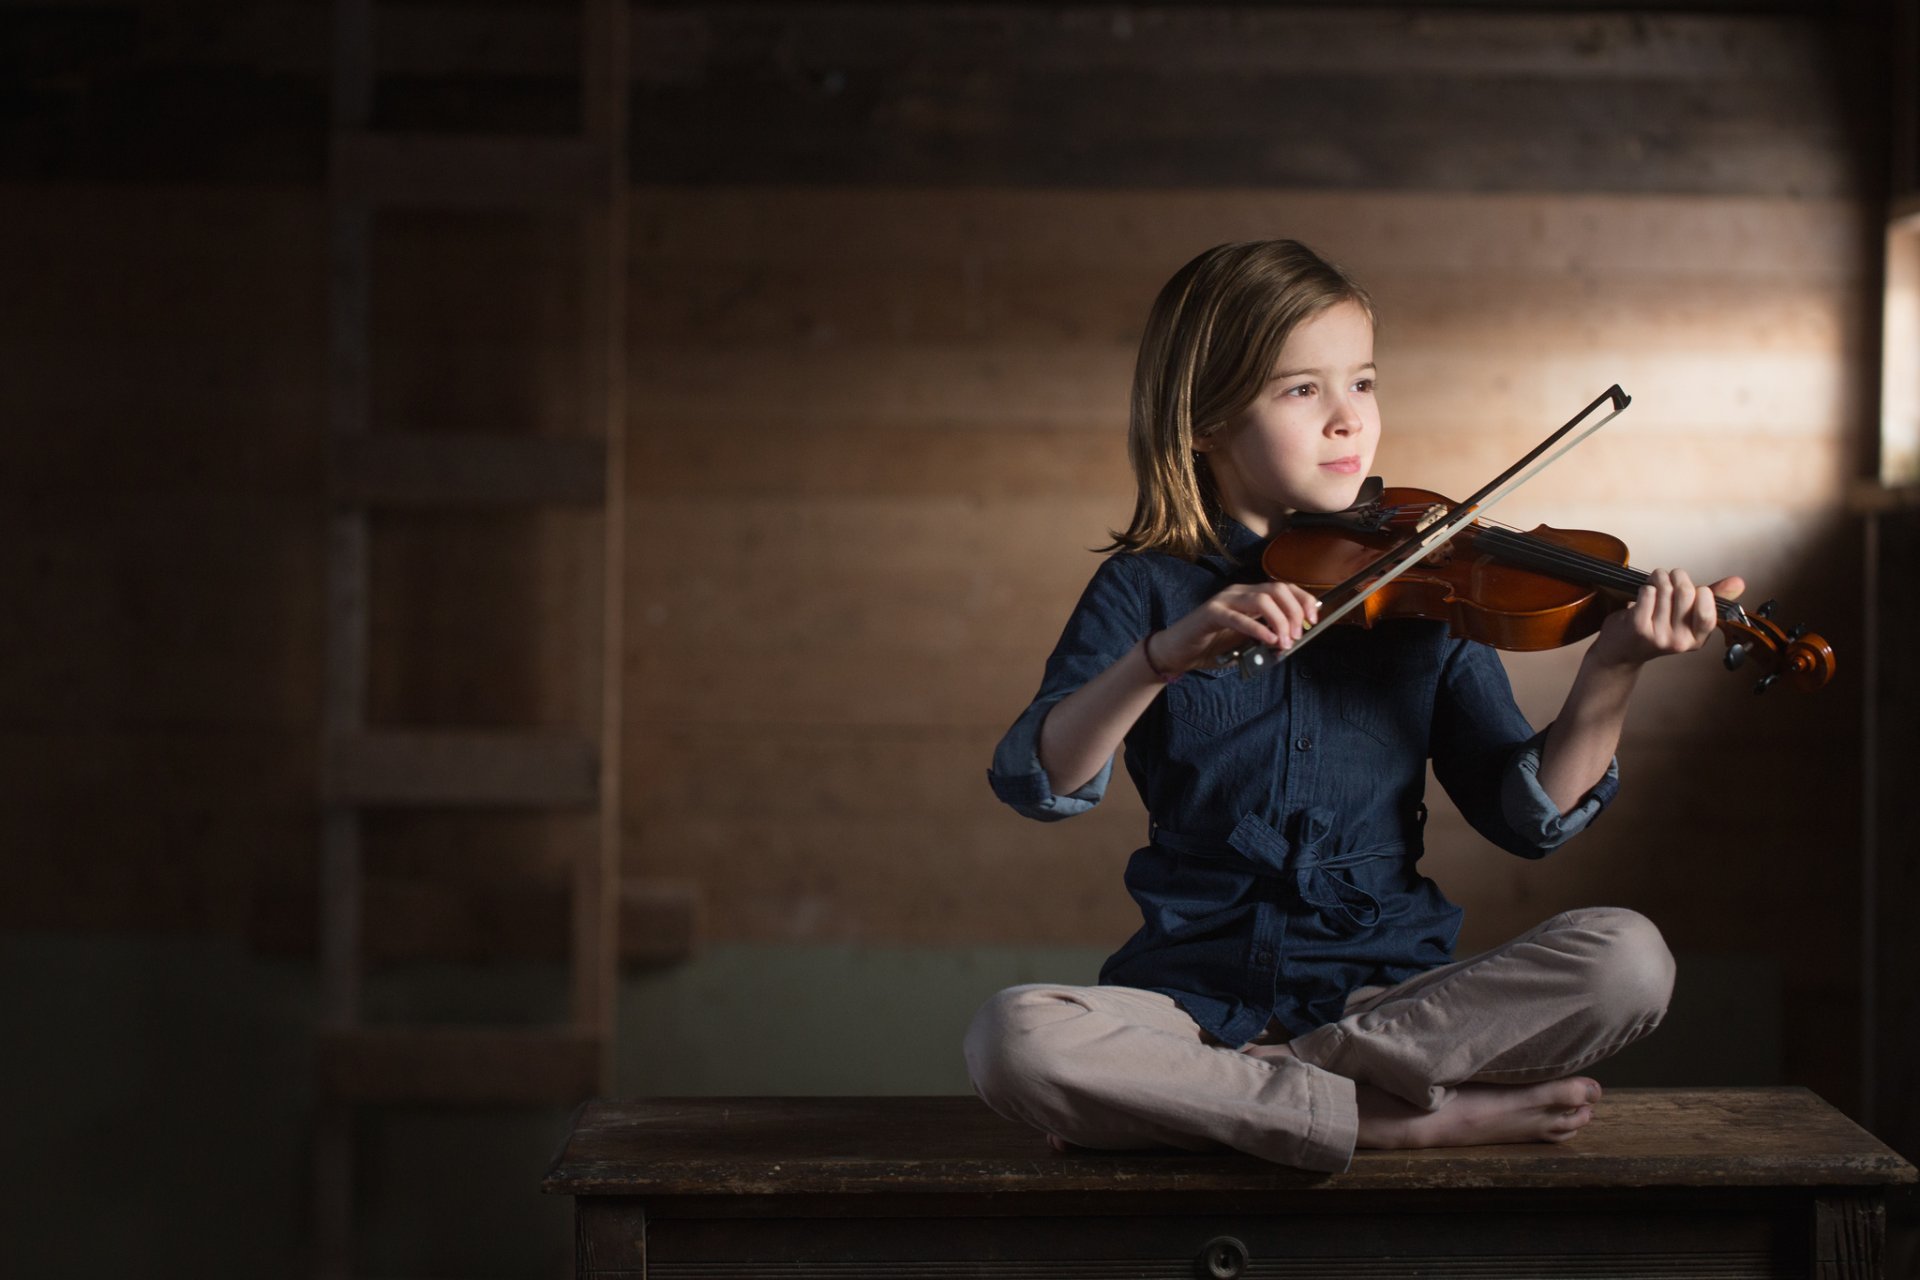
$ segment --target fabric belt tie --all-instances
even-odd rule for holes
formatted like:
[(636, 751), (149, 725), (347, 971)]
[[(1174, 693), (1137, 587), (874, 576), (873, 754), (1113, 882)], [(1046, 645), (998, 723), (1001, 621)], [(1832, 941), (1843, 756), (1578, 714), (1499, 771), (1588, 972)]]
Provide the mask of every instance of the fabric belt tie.
[(1332, 811), (1315, 805), (1295, 815), (1296, 838), (1291, 840), (1255, 814), (1245, 814), (1226, 838), (1183, 835), (1154, 823), (1150, 825), (1150, 842), (1187, 857), (1231, 863), (1255, 874), (1290, 879), (1300, 899), (1331, 921), (1343, 922), (1354, 930), (1373, 927), (1381, 916), (1380, 900), (1357, 885), (1344, 871), (1367, 861), (1400, 855), (1406, 846), (1398, 842), (1340, 854), (1327, 854), (1321, 847), (1334, 830)]

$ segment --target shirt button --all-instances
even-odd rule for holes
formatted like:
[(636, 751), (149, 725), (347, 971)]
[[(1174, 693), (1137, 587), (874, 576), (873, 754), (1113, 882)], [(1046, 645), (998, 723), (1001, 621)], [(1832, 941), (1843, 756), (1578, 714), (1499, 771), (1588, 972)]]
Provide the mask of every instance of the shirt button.
[(1266, 964), (1271, 962), (1273, 958), (1273, 952), (1263, 948), (1255, 951), (1253, 958), (1257, 964)]
[(1295, 747), (1301, 751), (1308, 751), (1312, 749), (1313, 745), (1313, 741), (1310, 737), (1302, 736), (1296, 740)]

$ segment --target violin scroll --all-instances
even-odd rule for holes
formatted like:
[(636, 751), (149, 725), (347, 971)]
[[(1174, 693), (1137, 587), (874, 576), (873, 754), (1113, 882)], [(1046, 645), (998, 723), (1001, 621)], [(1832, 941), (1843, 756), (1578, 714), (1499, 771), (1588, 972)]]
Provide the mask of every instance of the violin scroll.
[(1792, 687), (1806, 692), (1826, 685), (1833, 676), (1836, 661), (1832, 648), (1824, 638), (1799, 624), (1790, 630), (1782, 628), (1772, 617), (1776, 602), (1770, 600), (1755, 611), (1721, 619), (1720, 627), (1729, 645), (1723, 660), (1729, 670), (1739, 669), (1751, 659), (1763, 671), (1753, 690), (1759, 695), (1783, 678)]

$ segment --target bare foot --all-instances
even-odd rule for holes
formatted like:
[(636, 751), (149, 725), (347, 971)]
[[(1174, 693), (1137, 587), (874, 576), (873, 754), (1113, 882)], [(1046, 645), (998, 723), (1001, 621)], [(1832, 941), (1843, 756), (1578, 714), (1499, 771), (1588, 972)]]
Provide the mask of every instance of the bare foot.
[(1601, 1085), (1588, 1077), (1573, 1077), (1525, 1085), (1460, 1085), (1450, 1101), (1437, 1111), (1424, 1111), (1367, 1085), (1356, 1086), (1359, 1115), (1359, 1148), (1400, 1149), (1530, 1142), (1565, 1142), (1592, 1119), (1592, 1104), (1601, 1098)]
[(1054, 1134), (1047, 1134), (1047, 1143), (1056, 1151), (1065, 1154), (1076, 1148), (1059, 1136)]

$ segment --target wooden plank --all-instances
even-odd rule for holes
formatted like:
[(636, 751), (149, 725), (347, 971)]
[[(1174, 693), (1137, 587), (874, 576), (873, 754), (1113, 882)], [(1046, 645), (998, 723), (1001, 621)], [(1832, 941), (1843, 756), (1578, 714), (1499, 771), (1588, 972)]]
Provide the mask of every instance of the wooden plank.
[[(338, 189), (328, 190), (327, 389), (327, 436), (336, 451), (368, 435), (372, 402), (372, 347), (370, 321), (372, 220), (367, 211), (343, 200)], [(323, 741), (359, 734), (366, 726), (368, 681), (370, 528), (366, 513), (334, 510), (328, 514), (325, 575), (324, 676), (320, 725)], [(360, 1017), (364, 978), (364, 869), (361, 814), (349, 807), (325, 803), (325, 753), (317, 787), (323, 798), (318, 917), (322, 1027), (338, 1029), (352, 1026)], [(355, 1271), (355, 1116), (337, 1100), (324, 1100), (315, 1112), (312, 1166), (316, 1272), (325, 1280), (345, 1280)], [(333, 132), (364, 129), (371, 113), (374, 81), (372, 0), (336, 0), (331, 13), (334, 23), (329, 107)]]
[[(782, 253), (700, 261), (655, 254), (635, 264), (635, 285), (660, 301), (637, 315), (636, 336), (646, 343), (734, 345), (781, 342), (812, 347), (888, 342), (904, 345), (967, 341), (995, 345), (1103, 341), (1133, 347), (1162, 274), (1159, 254), (1150, 264), (1022, 261), (983, 238), (974, 244), (927, 244), (922, 257), (897, 261), (806, 257), (815, 246), (787, 243)], [(1613, 270), (1605, 263), (1582, 264), (1582, 278), (1573, 280), (1538, 270), (1428, 271), (1374, 267), (1371, 243), (1359, 242), (1352, 267), (1373, 294), (1383, 322), (1382, 347), (1390, 352), (1437, 342), (1456, 347), (1496, 342), (1518, 352), (1536, 349), (1561, 332), (1576, 333), (1587, 347), (1660, 354), (1683, 342), (1698, 352), (1840, 350), (1850, 356), (1865, 347), (1855, 282), (1836, 280), (1830, 272), (1739, 279), (1702, 271), (1658, 276)], [(880, 202), (847, 199), (843, 215), (857, 227), (874, 227)], [(475, 285), (448, 281), (444, 290), (462, 303)]]
[[(781, 188), (747, 201), (739, 191), (645, 187), (636, 203), (635, 229), (646, 234), (632, 277), (656, 302), (635, 317), (637, 332), (709, 339), (937, 339), (952, 336), (1134, 340), (1154, 290), (1179, 261), (1212, 240), (1285, 232), (1344, 255), (1380, 297), (1395, 340), (1436, 327), (1473, 325), (1475, 335), (1528, 334), (1542, 313), (1553, 325), (1577, 321), (1602, 340), (1660, 349), (1672, 325), (1684, 327), (1688, 341), (1721, 348), (1736, 333), (1763, 345), (1820, 341), (1848, 318), (1836, 313), (1865, 268), (1857, 215), (1847, 202), (1684, 198), (1430, 197), (1425, 215), (1413, 197), (1281, 190), (1257, 193), (1025, 193), (1001, 189), (959, 193)], [(164, 342), (215, 318), (230, 327), (265, 306), (258, 252), (223, 264), (214, 235), (247, 236), (246, 220), (293, 221), (283, 202), (208, 196), (198, 203), (203, 231), (170, 226), (187, 215), (179, 200), (143, 191), (138, 208), (164, 228), (133, 243), (146, 252), (137, 269), (160, 274), (157, 297), (109, 295), (135, 265), (128, 250), (91, 259), (71, 252), (76, 233), (44, 225), (30, 199), (10, 197), (7, 208), (29, 224), (24, 243), (0, 260), (53, 293), (36, 324), (11, 317), (22, 340), (94, 341), (105, 328)], [(382, 316), (400, 338), (437, 334), (561, 335), (554, 317), (572, 297), (556, 280), (567, 245), (550, 225), (422, 213), (383, 218), (375, 247), (383, 283)], [(182, 316), (164, 284), (213, 290), (207, 305)], [(75, 191), (68, 215), (88, 227), (85, 192)], [(278, 325), (302, 314), (278, 305), (257, 320)]]
[(1889, 9), (1889, 64), (1892, 70), (1892, 99), (1890, 107), (1892, 153), (1891, 190), (1896, 199), (1904, 202), (1912, 213), (1920, 210), (1920, 73), (1920, 18), (1912, 5), (1895, 5)]
[(319, 1280), (350, 1280), (354, 1273), (351, 1256), (353, 1209), (355, 1120), (351, 1106), (335, 1100), (320, 1102), (315, 1108), (312, 1138), (311, 1187), (316, 1275)]
[[(1081, 540), (1089, 545), (1105, 541), (1101, 528), (1123, 523), (1133, 501), (1122, 427), (1099, 431), (1024, 426), (1017, 422), (959, 430), (930, 429), (902, 448), (905, 425), (809, 426), (803, 430), (746, 421), (675, 441), (653, 432), (637, 447), (628, 478), (630, 496), (689, 513), (705, 499), (717, 514), (731, 504), (764, 504), (788, 513), (810, 499), (821, 506), (885, 502), (895, 497), (956, 498), (993, 505), (1049, 495), (1085, 499), (1104, 494), (1110, 514)], [(1839, 420), (1817, 417), (1756, 423), (1729, 458), (1731, 426), (1679, 435), (1621, 418), (1558, 467), (1543, 473), (1496, 515), (1512, 523), (1508, 508), (1558, 513), (1573, 509), (1691, 510), (1732, 516), (1756, 501), (1805, 528), (1806, 512), (1834, 513), (1857, 492)], [(1462, 497), (1530, 448), (1580, 406), (1564, 394), (1558, 409), (1545, 409), (1552, 392), (1540, 391), (1541, 414), (1529, 418), (1507, 401), (1476, 431), (1447, 420), (1465, 417), (1471, 393), (1404, 394), (1391, 401), (1374, 471), (1388, 480)], [(1595, 368), (1581, 381), (1569, 376), (1560, 387), (1601, 389)], [(1674, 417), (1654, 402), (1648, 416)], [(1554, 516), (1557, 527), (1580, 527), (1564, 516)]]
[(1244, 1156), (1182, 1153), (1177, 1160), (1133, 1159), (1112, 1152), (1036, 1153), (1034, 1131), (993, 1113), (973, 1097), (813, 1098), (682, 1098), (591, 1102), (579, 1112), (573, 1133), (546, 1175), (544, 1191), (578, 1195), (727, 1197), (752, 1194), (881, 1191), (910, 1195), (991, 1189), (1004, 1194), (1106, 1190), (1212, 1192), (1296, 1190), (1312, 1194), (1473, 1187), (1479, 1189), (1826, 1186), (1871, 1188), (1915, 1182), (1916, 1169), (1816, 1096), (1796, 1088), (1615, 1089), (1596, 1105), (1594, 1122), (1572, 1143), (1357, 1152), (1347, 1173), (1312, 1174)]
[[(1548, 3), (1495, 4), (1477, 12), (1444, 3), (1386, 13), (1365, 10), (1395, 7), (1385, 0), (1367, 4), (1277, 12), (1259, 9), (1192, 11), (1149, 7), (1118, 21), (1099, 11), (1072, 11), (1034, 29), (1032, 48), (1023, 50), (1023, 63), (1052, 72), (1070, 66), (1126, 67), (1154, 58), (1212, 73), (1270, 70), (1290, 39), (1307, 41), (1327, 51), (1314, 65), (1318, 72), (1414, 75), (1441, 73), (1465, 77), (1546, 76), (1576, 84), (1614, 79), (1715, 81), (1730, 79), (1800, 80), (1810, 77), (1806, 40), (1818, 37), (1805, 21), (1742, 21), (1714, 14), (1653, 14), (1656, 5), (1639, 4), (1634, 13), (1556, 13)], [(912, 21), (890, 14), (859, 34), (872, 58), (891, 50), (904, 52), (916, 34)], [(1839, 16), (1830, 8), (1819, 15), (1831, 20)], [(1779, 5), (1784, 20), (1791, 6)]]
[[(1806, 29), (1854, 16), (1862, 0), (1649, 0), (1626, 14), (1558, 13), (1553, 9), (1591, 9), (1575, 0), (1460, 0), (1426, 4), (1420, 13), (1369, 14), (1364, 9), (1407, 9), (1402, 0), (1366, 0), (1342, 8), (1306, 8), (1281, 17), (1256, 11), (1183, 12), (1178, 7), (1148, 6), (1117, 20), (1102, 11), (1066, 11), (1050, 22), (1026, 22), (1033, 66), (1121, 65), (1157, 48), (1167, 59), (1218, 70), (1265, 64), (1286, 35), (1325, 49), (1322, 66), (1469, 73), (1496, 71), (1562, 75), (1581, 79), (1656, 75), (1715, 79), (1806, 75)], [(488, 7), (404, 7), (380, 13), (376, 64), (382, 74), (396, 77), (570, 78), (576, 72), (578, 20), (565, 11)], [(309, 76), (325, 71), (325, 13), (308, 4), (260, 3), (249, 19), (208, 29), (196, 52), (205, 65)], [(715, 17), (680, 7), (636, 13), (631, 40), (635, 77), (657, 84), (683, 82), (710, 56)], [(926, 15), (864, 14), (837, 49), (815, 42), (808, 49), (819, 57), (843, 50), (857, 39), (875, 46), (873, 52), (905, 53), (929, 37)], [(734, 21), (751, 17), (763, 5), (706, 5)], [(982, 7), (976, 4), (947, 4), (947, 24), (971, 14), (981, 27)]]
[[(892, 939), (966, 946), (986, 939), (1115, 946), (1138, 921), (1118, 882), (1123, 861), (1144, 840), (1145, 814), (1126, 779), (1117, 776), (1099, 809), (1066, 825), (1022, 821), (990, 798), (983, 775), (994, 739), (1027, 695), (1021, 691), (978, 731), (773, 722), (637, 726), (627, 793), (648, 819), (632, 824), (628, 844), (649, 868), (698, 879), (707, 887), (720, 940)], [(1689, 732), (1650, 740), (1632, 734), (1622, 750), (1624, 789), (1614, 811), (1563, 855), (1528, 863), (1494, 851), (1432, 788), (1424, 870), (1468, 910), (1463, 955), (1512, 935), (1559, 910), (1605, 900), (1648, 910), (1688, 951), (1782, 952), (1798, 967), (1843, 974), (1852, 962), (1817, 939), (1846, 926), (1855, 880), (1845, 861), (1805, 853), (1847, 844), (1829, 815), (1848, 812), (1853, 790), (1845, 773), (1805, 772), (1802, 756), (1778, 750), (1778, 741), (1797, 741), (1819, 758), (1847, 758), (1847, 739), (1809, 736), (1792, 720), (1768, 729), (1768, 707), (1739, 688), (1699, 689)], [(1706, 763), (1752, 801), (1703, 812), (1692, 785)], [(939, 830), (935, 863), (903, 858), (903, 850), (927, 848), (927, 824)], [(1664, 684), (1643, 692), (1649, 710), (1677, 698)], [(974, 892), (980, 881), (1024, 886), (1019, 894)], [(1725, 877), (1731, 859), (1744, 869), (1735, 883)], [(1711, 683), (1724, 673), (1709, 669), (1694, 673)]]
[(605, 500), (606, 460), (604, 444), (598, 440), (458, 434), (414, 434), (369, 435), (339, 443), (334, 454), (331, 487), (336, 500), (356, 503), (413, 506), (513, 505), (547, 503), (598, 505)]
[[(320, 730), (325, 740), (351, 739), (365, 730), (368, 683), (370, 529), (364, 513), (335, 511), (328, 514), (324, 584), (325, 616)], [(369, 431), (371, 348), (368, 327), (371, 276), (369, 265), (370, 216), (328, 192), (327, 433), (335, 443), (357, 439)], [(325, 801), (327, 763), (323, 754), (317, 784), (323, 797), (319, 889), (320, 1020), (324, 1026), (345, 1027), (358, 1020), (362, 993), (363, 865), (359, 816), (353, 810)], [(330, 108), (335, 131), (363, 127), (372, 105), (370, 0), (342, 0), (335, 12), (333, 81)], [(315, 1146), (317, 1180), (339, 1176), (345, 1185), (316, 1187), (320, 1229), (336, 1234), (320, 1242), (323, 1265), (350, 1266), (351, 1178), (351, 1123), (339, 1113), (328, 1110), (319, 1117), (322, 1131)]]
[(331, 157), (331, 188), (339, 198), (372, 205), (474, 209), (575, 207), (592, 200), (604, 200), (610, 191), (602, 148), (588, 140), (559, 136), (390, 135), (358, 133), (334, 135)]
[[(1100, 503), (1040, 498), (977, 504), (955, 499), (677, 504), (657, 499), (636, 515), (635, 544), (650, 549), (633, 573), (634, 627), (649, 643), (629, 659), (646, 680), (629, 701), (628, 714), (646, 722), (992, 725), (1024, 704), (1039, 680), (1039, 666), (1099, 560), (1086, 550), (1125, 515), (1124, 494)], [(1808, 595), (1808, 584), (1822, 580), (1795, 556), (1736, 554), (1758, 535), (1807, 536), (1787, 522), (1705, 512), (1692, 520), (1638, 517), (1629, 509), (1585, 509), (1565, 523), (1632, 536), (1639, 563), (1751, 574), (1754, 603), (1776, 595), (1794, 618), (1830, 632), (1846, 623), (1832, 594)], [(1663, 665), (1660, 678), (1700, 691), (1688, 700), (1693, 707), (1726, 703), (1731, 688), (1706, 658)], [(1529, 708), (1550, 719), (1565, 680), (1551, 700)], [(1543, 691), (1561, 676), (1549, 671), (1538, 682)], [(1762, 714), (1785, 711), (1770, 699)]]
[[(982, 269), (1003, 265), (1025, 272), (1054, 268), (1138, 280), (1145, 302), (1174, 270), (1208, 244), (1286, 236), (1317, 245), (1371, 281), (1379, 272), (1552, 277), (1598, 294), (1614, 277), (1720, 281), (1864, 278), (1879, 235), (1853, 198), (1546, 193), (1330, 192), (1285, 183), (1257, 191), (1026, 190), (1008, 186), (949, 191), (897, 186), (859, 189), (825, 186), (685, 187), (642, 181), (635, 189), (637, 262), (675, 261), (717, 266), (770, 259), (765, 240), (777, 232), (811, 264), (835, 270), (878, 264), (898, 269), (979, 258)], [(1757, 247), (1777, 240), (1795, 252), (1764, 254)]]
[[(1340, 42), (1362, 53), (1303, 70), (1293, 58), (1297, 14), (1146, 15), (1152, 38), (1134, 39), (1134, 23), (960, 10), (846, 20), (839, 13), (724, 11), (679, 20), (672, 73), (642, 82), (637, 141), (653, 172), (692, 182), (971, 180), (1045, 183), (1390, 186), (1410, 176), (1423, 189), (1707, 189), (1766, 181), (1800, 193), (1836, 191), (1847, 180), (1829, 161), (1845, 147), (1837, 118), (1816, 141), (1804, 110), (1790, 123), (1786, 103), (1803, 107), (1808, 95), (1791, 87), (1807, 72), (1788, 53), (1775, 73), (1725, 80), (1698, 76), (1699, 53), (1687, 48), (1664, 67), (1623, 16), (1597, 23), (1619, 39), (1594, 39), (1595, 26), (1545, 16), (1506, 32), (1529, 53), (1502, 61), (1503, 43), (1479, 25), (1349, 14), (1326, 19), (1333, 27), (1363, 26), (1368, 37)], [(1571, 95), (1564, 82), (1609, 62), (1608, 43), (1632, 52)], [(801, 72), (777, 77), (764, 69), (776, 56), (798, 61)], [(1366, 113), (1342, 113), (1328, 103), (1365, 101)], [(1205, 68), (1200, 76), (1168, 76), (1167, 65)], [(1024, 52), (1017, 66), (996, 55), (1011, 44)], [(1384, 37), (1383, 69), (1365, 58)], [(1174, 92), (1184, 109), (1171, 117), (1163, 107)], [(1590, 112), (1595, 128), (1567, 129)], [(715, 133), (738, 141), (709, 147)], [(1801, 29), (1811, 44), (1827, 33)]]
[(590, 741), (570, 735), (504, 731), (437, 732), (382, 730), (335, 738), (327, 746), (323, 791), (329, 803), (365, 805), (538, 806), (562, 807), (593, 804), (597, 794), (597, 751)]
[[(1116, 948), (1141, 922), (1120, 881), (1128, 855), (1145, 843), (1146, 814), (1132, 794), (1120, 790), (1068, 830), (1028, 822), (997, 806), (981, 779), (977, 813), (945, 822), (935, 840), (911, 817), (714, 818), (665, 813), (629, 834), (635, 854), (660, 875), (698, 879), (709, 896), (714, 942), (873, 942), (949, 946), (1048, 944)], [(1536, 864), (1512, 860), (1463, 824), (1432, 818), (1426, 873), (1467, 910), (1475, 930), (1462, 955), (1512, 936), (1559, 911), (1603, 901), (1632, 906), (1671, 926), (1678, 945), (1708, 951), (1791, 953), (1818, 964), (1820, 943), (1779, 940), (1797, 919), (1809, 930), (1847, 927), (1855, 882), (1851, 869), (1796, 863), (1778, 848), (1791, 841), (1820, 844), (1820, 826), (1810, 819), (1771, 820), (1763, 813), (1721, 823), (1684, 814), (1684, 798), (1668, 794), (1651, 814), (1611, 818), (1561, 857)], [(1738, 892), (1719, 890), (1730, 857), (1765, 884)], [(985, 767), (977, 761), (954, 762), (979, 778)], [(1702, 913), (1701, 901), (1712, 900), (1722, 914)], [(1645, 865), (1654, 857), (1665, 863), (1665, 875)], [(1447, 802), (1436, 792), (1428, 801), (1436, 811)], [(930, 868), (918, 859), (936, 854), (940, 865)]]
[(1819, 1280), (1877, 1280), (1884, 1275), (1883, 1256), (1886, 1211), (1883, 1197), (1838, 1194), (1819, 1197), (1813, 1205), (1814, 1275)]
[(14, 658), (0, 672), (0, 723), (9, 731), (32, 729), (51, 742), (75, 733), (171, 736), (190, 757), (201, 739), (311, 734), (321, 673), (319, 622), (319, 530), (311, 516), (258, 517), (226, 504), (208, 504), (177, 526), (143, 518), (168, 506), (130, 501), (138, 516), (97, 495), (93, 503), (67, 505), (67, 514), (40, 520), (14, 509), (14, 519), (0, 518), (0, 590), (12, 603), (0, 634)]
[[(635, 417), (644, 422), (712, 430), (765, 420), (764, 386), (779, 385), (790, 399), (781, 423), (787, 430), (888, 426), (902, 431), (965, 430), (1004, 426), (1010, 418), (1033, 427), (1121, 437), (1135, 353), (1118, 345), (1029, 347), (974, 344), (848, 344), (818, 349), (771, 343), (753, 347), (651, 346), (635, 354)], [(1381, 389), (1389, 414), (1435, 427), (1480, 427), (1545, 435), (1612, 382), (1620, 382), (1636, 399), (1619, 423), (1624, 430), (1688, 429), (1722, 435), (1781, 429), (1804, 432), (1814, 423), (1833, 433), (1867, 394), (1839, 351), (1656, 353), (1639, 349), (1582, 351), (1572, 322), (1567, 331), (1541, 333), (1538, 349), (1525, 360), (1469, 345), (1390, 348)]]
[[(1, 446), (12, 485), (33, 474), (42, 493), (51, 487), (95, 493), (102, 489), (150, 494), (171, 489), (221, 490), (220, 503), (229, 508), (305, 490), (313, 473), (325, 400), (320, 332), (312, 329), (296, 342), (264, 342), (246, 349), (246, 359), (235, 362), (233, 338), (25, 343), (0, 357), (9, 411), (24, 421), (60, 422), (69, 428), (58, 432), (11, 432)], [(143, 424), (145, 432), (129, 430), (129, 423)]]
[(376, 512), (372, 584), (373, 667), (368, 707), (372, 722), (393, 725), (540, 725), (574, 727), (592, 735), (598, 706), (584, 700), (577, 669), (579, 646), (597, 632), (602, 514), (579, 507), (479, 508), (389, 509)]
[(576, 860), (573, 879), (570, 1002), (575, 1024), (600, 1030), (605, 1048), (597, 1071), (600, 1092), (611, 1091), (624, 906), (620, 893), (622, 853), (626, 556), (624, 507), (627, 421), (627, 166), (630, 13), (626, 0), (593, 0), (583, 12), (582, 68), (584, 129), (600, 151), (608, 198), (582, 221), (580, 245), (584, 416), (605, 450), (604, 499), (598, 633), (584, 644), (579, 658), (582, 704), (597, 707), (600, 806), (597, 838)]
[[(311, 771), (302, 771), (298, 795), (277, 802), (233, 800), (246, 775), (237, 772), (225, 781), (226, 798), (190, 802), (161, 794), (154, 780), (135, 767), (82, 800), (28, 797), (22, 782), (9, 778), (16, 795), (7, 808), (6, 838), (20, 854), (0, 909), (0, 929), (63, 934), (235, 938), (245, 936), (257, 886), (271, 876), (299, 874), (312, 879), (317, 833), (312, 811)], [(317, 909), (310, 891), (301, 928), (311, 934)], [(171, 749), (160, 741), (142, 758), (151, 768)], [(100, 804), (102, 794), (115, 797), (112, 807)]]
[[(635, 163), (665, 180), (1039, 185), (1306, 185), (1413, 189), (1753, 191), (1792, 197), (1853, 191), (1881, 157), (1853, 120), (1872, 84), (1832, 73), (1873, 22), (1773, 16), (1541, 15), (1506, 28), (1507, 15), (1196, 12), (1177, 7), (1111, 16), (961, 5), (903, 8), (728, 6), (701, 12), (672, 9), (636, 37), (639, 124), (630, 142)], [(310, 72), (267, 72), (208, 53), (185, 63), (198, 74), (170, 76), (193, 32), (155, 21), (135, 54), (120, 41), (84, 68), (27, 61), (22, 117), (33, 125), (16, 151), (20, 176), (318, 178)], [(388, 78), (382, 113), (422, 129), (487, 115), (504, 126), (519, 112), (559, 119), (575, 105), (570, 76), (477, 75), (451, 96), (436, 76)], [(266, 64), (287, 62), (292, 36), (256, 22), (238, 24), (243, 46), (266, 45)], [(164, 126), (185, 116), (224, 125), (187, 142)], [(1303, 68), (1301, 29), (1312, 48), (1349, 50)], [(541, 36), (529, 64), (550, 66), (554, 42)], [(68, 43), (23, 39), (26, 50)]]
[(1915, 930), (1909, 904), (1920, 900), (1920, 841), (1914, 840), (1913, 781), (1920, 778), (1920, 726), (1911, 710), (1920, 704), (1920, 671), (1903, 657), (1920, 619), (1920, 602), (1908, 585), (1920, 579), (1920, 521), (1909, 512), (1872, 521), (1874, 610), (1867, 621), (1876, 654), (1863, 735), (1866, 798), (1873, 808), (1866, 818), (1875, 856), (1862, 902), (1868, 918), (1862, 931), (1868, 935), (1867, 1026), (1875, 1032), (1867, 1084), (1875, 1130), (1910, 1159), (1920, 1155), (1920, 1097), (1912, 1087), (1920, 1057), (1920, 987), (1910, 976), (1920, 964), (1920, 930)]
[(601, 1037), (568, 1028), (512, 1028), (420, 1027), (321, 1031), (316, 1044), (317, 1089), (326, 1097), (360, 1102), (466, 1104), (537, 1104), (573, 1102), (596, 1093)]
[(1070, 836), (997, 811), (977, 761), (982, 818), (948, 824), (930, 838), (925, 819), (703, 821), (678, 814), (629, 833), (629, 848), (654, 875), (697, 879), (706, 897), (706, 936), (716, 943), (840, 944), (895, 943), (914, 946), (1045, 945), (1118, 946), (1141, 922), (1120, 881), (1127, 854), (1143, 842), (1146, 814), (1130, 796), (1076, 820), (1080, 829)]

